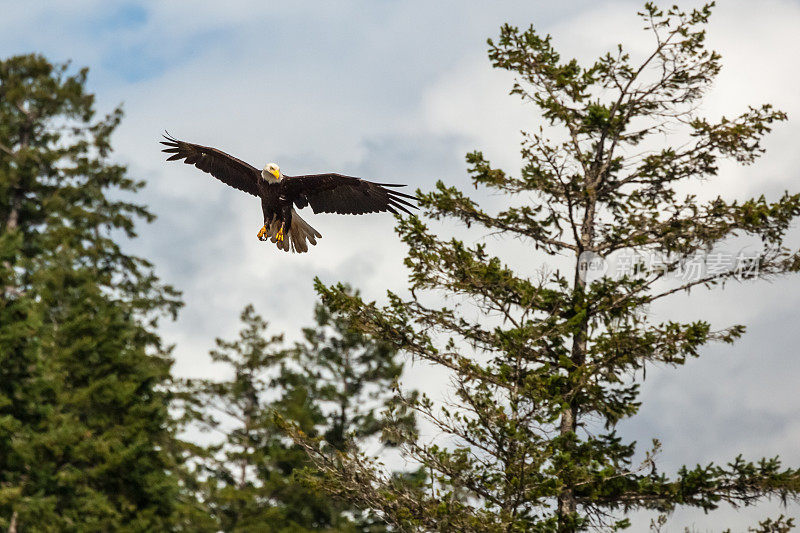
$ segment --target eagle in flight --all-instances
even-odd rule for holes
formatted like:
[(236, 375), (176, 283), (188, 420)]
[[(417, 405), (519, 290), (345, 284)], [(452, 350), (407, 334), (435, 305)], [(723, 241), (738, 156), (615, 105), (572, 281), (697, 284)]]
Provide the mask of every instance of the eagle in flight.
[(417, 208), (410, 200), (416, 200), (413, 196), (396, 191), (390, 188), (405, 186), (398, 184), (375, 183), (355, 177), (332, 173), (291, 176), (284, 175), (276, 163), (269, 163), (260, 171), (251, 165), (215, 148), (180, 141), (166, 134), (161, 142), (166, 148), (162, 151), (171, 154), (166, 161), (181, 160), (213, 176), (228, 185), (261, 199), (264, 223), (257, 236), (261, 241), (271, 240), (281, 251), (308, 252), (308, 243), (314, 245), (321, 234), (300, 217), (294, 209), (310, 206), (314, 213), (362, 214), (387, 211), (396, 214), (398, 210), (411, 214), (408, 208)]

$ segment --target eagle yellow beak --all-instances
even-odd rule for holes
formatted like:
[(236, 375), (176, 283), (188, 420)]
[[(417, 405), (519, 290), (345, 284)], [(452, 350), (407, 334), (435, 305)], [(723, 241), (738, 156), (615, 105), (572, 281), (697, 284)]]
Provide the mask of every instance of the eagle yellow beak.
[(280, 180), (280, 173), (278, 169), (272, 169), (268, 171), (278, 180)]

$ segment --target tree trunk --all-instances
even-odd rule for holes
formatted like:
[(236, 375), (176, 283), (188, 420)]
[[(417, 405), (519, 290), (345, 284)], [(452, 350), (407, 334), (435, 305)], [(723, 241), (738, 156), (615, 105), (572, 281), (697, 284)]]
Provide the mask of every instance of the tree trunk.
[[(16, 230), (19, 225), (19, 212), (21, 207), (23, 192), (18, 188), (12, 186), (10, 204), (10, 209), (5, 226), (5, 232), (10, 233)], [(29, 144), (31, 132), (33, 127), (30, 122), (22, 130), (20, 136), (20, 150), (27, 148)], [(1, 296), (5, 298), (12, 294), (19, 294), (19, 289), (13, 285), (9, 284), (3, 288)], [(11, 272), (12, 264), (8, 261), (4, 261), (2, 266)], [(13, 152), (8, 156), (14, 158)]]
[(6, 231), (11, 232), (15, 230), (18, 226), (19, 210), (21, 206), (21, 200), (20, 195), (16, 190), (13, 194), (11, 202), (11, 208), (6, 223)]
[[(575, 294), (585, 293), (588, 265), (584, 265), (586, 258), (583, 253), (591, 250), (594, 234), (595, 199), (594, 188), (591, 184), (587, 189), (589, 196), (581, 229), (581, 241), (578, 246), (573, 287)], [(559, 521), (558, 532), (563, 533), (572, 533), (574, 529), (565, 518), (577, 512), (577, 504), (572, 486), (567, 486), (559, 493), (557, 510)], [(587, 314), (574, 335), (570, 361), (576, 367), (581, 367), (585, 362), (586, 356), (589, 318)], [(562, 412), (559, 432), (561, 436), (576, 432), (578, 412), (578, 407), (574, 400), (570, 400), (570, 406)], [(570, 377), (568, 393), (572, 394), (578, 385)]]
[[(6, 231), (11, 232), (15, 230), (18, 226), (19, 220), (19, 211), (21, 207), (22, 199), (22, 192), (19, 187), (19, 182), (15, 188), (12, 184), (11, 194), (10, 211), (6, 221)], [(28, 147), (30, 143), (30, 138), (32, 134), (33, 126), (30, 116), (28, 116), (28, 120), (20, 132), (19, 147), (17, 154), (23, 153)], [(12, 152), (9, 157), (16, 159)]]
[(18, 513), (15, 509), (12, 513), (12, 514), (9, 526), (8, 533), (17, 533), (17, 527)]

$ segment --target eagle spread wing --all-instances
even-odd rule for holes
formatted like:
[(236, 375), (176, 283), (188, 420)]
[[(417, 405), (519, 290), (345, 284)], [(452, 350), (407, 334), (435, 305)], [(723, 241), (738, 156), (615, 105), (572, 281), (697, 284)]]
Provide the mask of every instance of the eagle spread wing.
[(415, 200), (414, 196), (392, 190), (386, 187), (400, 187), (404, 185), (375, 183), (355, 177), (332, 173), (295, 176), (284, 176), (282, 183), (290, 198), (299, 209), (310, 205), (314, 213), (361, 214), (386, 211), (396, 214), (398, 209), (406, 213), (411, 214), (407, 207), (417, 208), (407, 200)]
[(172, 154), (166, 161), (184, 159), (184, 163), (193, 165), (199, 169), (210, 174), (228, 185), (247, 193), (258, 196), (258, 180), (261, 174), (259, 170), (251, 165), (215, 148), (189, 143), (164, 135), (166, 140), (160, 143), (168, 147), (161, 151)]

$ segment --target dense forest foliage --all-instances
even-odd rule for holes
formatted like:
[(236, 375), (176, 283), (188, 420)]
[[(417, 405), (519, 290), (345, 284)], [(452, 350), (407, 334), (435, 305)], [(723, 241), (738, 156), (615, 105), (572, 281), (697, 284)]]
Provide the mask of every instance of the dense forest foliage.
[[(744, 333), (743, 325), (714, 328), (708, 322), (652, 321), (648, 305), (682, 291), (799, 272), (800, 254), (784, 245), (787, 231), (800, 214), (800, 195), (787, 193), (770, 203), (763, 196), (741, 202), (680, 196), (677, 186), (688, 179), (714, 179), (724, 157), (748, 165), (762, 153), (761, 138), (786, 115), (766, 104), (714, 122), (697, 114), (698, 105), (720, 68), (720, 56), (706, 47), (704, 31), (714, 4), (690, 11), (647, 4), (640, 15), (653, 39), (653, 53), (636, 63), (622, 46), (587, 66), (561, 59), (549, 36), (506, 25), (488, 46), (492, 65), (518, 75), (511, 92), (536, 106), (546, 122), (523, 138), (523, 167), (516, 174), (494, 167), (479, 150), (467, 156), (473, 184), (507, 200), (508, 207), (493, 213), (449, 183), (418, 195), (426, 217), (398, 219), (398, 233), (408, 248), (410, 299), (389, 292), (387, 304), (365, 301), (350, 285), (316, 285), (321, 298), (298, 342), (289, 343), (251, 306), (244, 307), (238, 337), (218, 340), (210, 356), (221, 372), (217, 379), (184, 379), (172, 374), (171, 350), (159, 336), (159, 322), (176, 318), (182, 305), (180, 291), (160, 281), (150, 260), (125, 252), (139, 225), (154, 219), (147, 206), (128, 201), (144, 185), (113, 159), (111, 137), (122, 119), (121, 108), (98, 118), (86, 71), (33, 54), (0, 59), (0, 528), (12, 532), (154, 531), (377, 532), (389, 531), (564, 532), (625, 529), (634, 510), (654, 511), (656, 531), (679, 505), (714, 511), (720, 504), (749, 505), (771, 497), (794, 501), (800, 493), (800, 472), (776, 459), (731, 458), (719, 464), (684, 468), (670, 477), (657, 468), (658, 443), (643, 451), (616, 433), (617, 424), (639, 411), (640, 372), (648, 365), (680, 366), (710, 342), (732, 343)], [(676, 277), (688, 260), (742, 234), (761, 242), (762, 252), (718, 272)], [(569, 257), (573, 265), (539, 277), (515, 270), (483, 243), (487, 234), (520, 240), (536, 258)], [(399, 382), (408, 356), (448, 370), (451, 401), (445, 406)], [(620, 275), (590, 275), (594, 266), (624, 251), (657, 260)], [(418, 469), (398, 472), (376, 461), (374, 450), (398, 452)], [(472, 241), (439, 235), (430, 227), (441, 218), (463, 223)], [(753, 531), (788, 532), (793, 522), (782, 516), (755, 526)], [(441, 437), (435, 444), (423, 437), (422, 424)], [(682, 143), (671, 144), (669, 134), (683, 128)]]
[(170, 378), (170, 359), (156, 332), (159, 317), (176, 314), (180, 304), (177, 292), (157, 281), (147, 260), (125, 254), (114, 236), (135, 236), (135, 220), (153, 217), (144, 206), (111, 199), (110, 191), (136, 192), (143, 184), (128, 177), (125, 168), (110, 161), (110, 136), (121, 119), (120, 110), (96, 119), (93, 96), (85, 91), (86, 69), (71, 74), (67, 65), (53, 65), (40, 55), (15, 56), (0, 63), (0, 287), (0, 524), (11, 531), (162, 530), (169, 527), (179, 486), (166, 450), (172, 433), (166, 385)]

